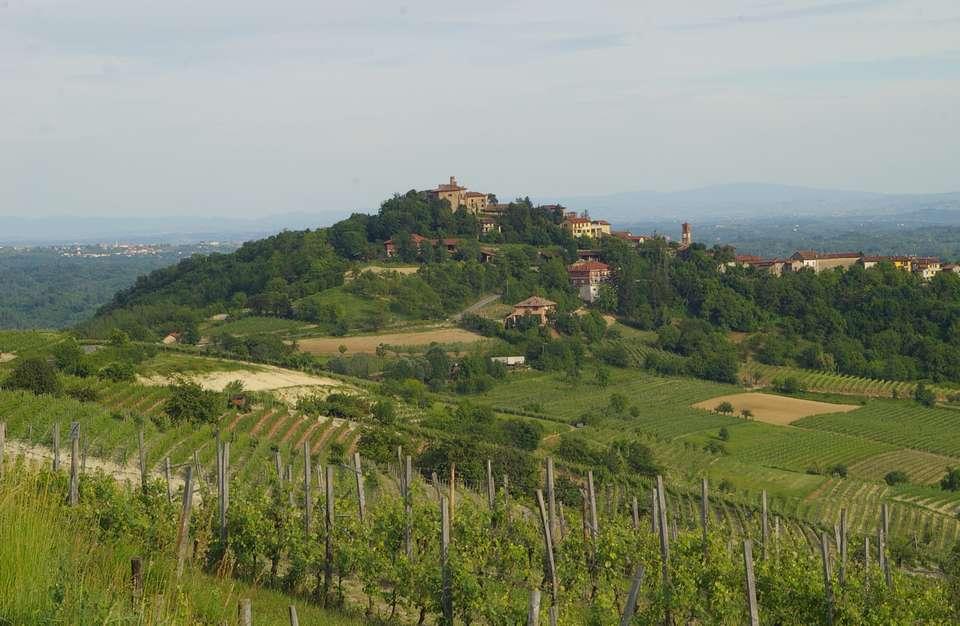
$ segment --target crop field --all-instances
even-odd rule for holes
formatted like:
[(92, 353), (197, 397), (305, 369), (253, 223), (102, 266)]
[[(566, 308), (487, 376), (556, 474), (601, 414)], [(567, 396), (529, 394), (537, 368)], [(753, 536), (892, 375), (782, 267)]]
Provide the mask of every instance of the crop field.
[[(893, 397), (895, 391), (899, 398), (911, 397), (917, 383), (901, 381), (892, 381), (801, 369), (792, 367), (767, 365), (755, 362), (741, 366), (740, 378), (752, 384), (758, 382), (762, 385), (770, 385), (776, 378), (795, 377), (807, 390), (875, 397)], [(945, 396), (951, 391), (935, 386), (929, 387), (941, 396)]]
[(881, 481), (886, 474), (894, 470), (900, 470), (907, 474), (909, 482), (920, 485), (937, 484), (945, 473), (945, 467), (960, 465), (960, 459), (915, 450), (901, 449), (871, 457), (849, 467), (851, 476), (869, 480)]
[(835, 404), (764, 393), (741, 393), (717, 397), (694, 404), (695, 408), (712, 411), (721, 403), (728, 402), (734, 407), (734, 413), (738, 414), (743, 410), (750, 410), (756, 420), (771, 424), (785, 425), (804, 417), (827, 413), (845, 412), (857, 409), (858, 405)]
[(394, 347), (428, 346), (433, 343), (446, 345), (455, 344), (468, 345), (487, 340), (485, 337), (468, 331), (456, 328), (439, 328), (405, 333), (391, 333), (372, 335), (362, 335), (338, 337), (320, 337), (299, 339), (297, 344), (300, 350), (308, 353), (322, 355), (337, 354), (341, 345), (346, 346), (348, 353), (375, 353), (378, 346), (383, 345), (388, 349)]
[[(535, 372), (511, 374), (506, 382), (498, 384), (490, 391), (480, 395), (478, 399), (493, 406), (545, 415), (571, 423), (578, 421), (584, 414), (600, 415), (608, 405), (612, 393), (621, 393), (627, 398), (628, 406), (636, 406), (640, 414), (636, 417), (628, 416), (610, 421), (616, 423), (607, 430), (612, 435), (623, 435), (630, 431), (672, 438), (687, 433), (737, 423), (739, 418), (708, 413), (689, 407), (693, 402), (731, 391), (731, 386), (701, 380), (657, 377), (635, 370), (618, 369), (611, 372), (611, 380), (607, 389), (600, 388), (588, 379), (581, 382), (574, 388), (559, 376)], [(599, 431), (598, 436), (602, 438), (604, 433)]]
[(889, 401), (873, 401), (858, 410), (847, 413), (814, 416), (798, 421), (795, 425), (803, 428), (820, 430), (851, 435), (904, 448), (911, 448), (948, 456), (960, 457), (960, 411), (942, 408), (927, 408), (910, 401)]
[(221, 332), (239, 336), (266, 333), (280, 333), (297, 331), (309, 328), (310, 324), (300, 321), (270, 317), (248, 316), (213, 325), (208, 331)]

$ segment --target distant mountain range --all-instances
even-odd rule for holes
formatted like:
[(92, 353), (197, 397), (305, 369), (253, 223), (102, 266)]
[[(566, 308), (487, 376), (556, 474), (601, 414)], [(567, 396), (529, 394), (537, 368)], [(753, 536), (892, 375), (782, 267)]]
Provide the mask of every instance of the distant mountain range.
[[(960, 192), (937, 194), (887, 194), (756, 183), (738, 183), (671, 192), (642, 191), (586, 196), (533, 197), (535, 203), (559, 203), (578, 211), (588, 210), (593, 217), (605, 219), (622, 228), (655, 229), (669, 233), (679, 232), (680, 221), (691, 221), (700, 225), (755, 222), (787, 224), (812, 220), (819, 225), (857, 222), (897, 224), (915, 227), (929, 225), (960, 226)], [(0, 216), (0, 245), (82, 243), (121, 240), (131, 242), (158, 242), (181, 244), (214, 240), (237, 241), (259, 238), (284, 229), (300, 229), (327, 226), (353, 212), (347, 209), (340, 211), (283, 213), (252, 219), (202, 216), (146, 217), (39, 217)]]
[(587, 210), (595, 217), (622, 224), (638, 224), (669, 221), (716, 220), (754, 218), (781, 219), (838, 216), (889, 217), (921, 213), (927, 218), (951, 224), (960, 224), (960, 192), (937, 194), (887, 194), (756, 183), (738, 183), (671, 192), (639, 191), (590, 196), (556, 197), (542, 200), (562, 204), (576, 210)]

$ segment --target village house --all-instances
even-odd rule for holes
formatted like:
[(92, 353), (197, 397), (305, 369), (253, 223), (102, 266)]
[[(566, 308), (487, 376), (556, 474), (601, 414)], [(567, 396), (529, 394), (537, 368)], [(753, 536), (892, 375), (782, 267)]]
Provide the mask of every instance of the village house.
[(581, 249), (577, 251), (577, 256), (579, 261), (601, 261), (600, 251), (591, 249)]
[(803, 269), (811, 269), (816, 273), (835, 268), (847, 269), (859, 262), (863, 255), (859, 252), (821, 253), (809, 250), (796, 252), (789, 258), (789, 266), (784, 267), (790, 271), (799, 271)]
[(895, 268), (908, 271), (912, 269), (913, 258), (909, 256), (863, 256), (860, 263), (867, 269), (874, 267), (884, 262), (891, 263)]
[(648, 241), (654, 238), (652, 236), (644, 235), (634, 235), (628, 231), (612, 231), (612, 236), (616, 237), (632, 244), (637, 248), (638, 248), (647, 241)]
[(599, 286), (610, 279), (611, 271), (606, 263), (592, 261), (579, 261), (568, 266), (567, 269), (572, 285), (577, 288), (581, 299), (591, 303), (595, 301), (599, 294)]
[(482, 212), (487, 208), (489, 201), (488, 195), (484, 193), (471, 191), (457, 183), (455, 176), (451, 176), (448, 183), (438, 185), (435, 189), (427, 190), (427, 193), (438, 199), (447, 201), (451, 209), (455, 211), (462, 206), (472, 213), (477, 214)]
[(914, 259), (912, 266), (912, 271), (924, 280), (931, 280), (936, 274), (940, 272), (942, 268), (940, 259), (935, 257), (919, 257)]
[(539, 318), (539, 326), (547, 325), (548, 317), (556, 311), (556, 303), (547, 299), (537, 296), (533, 296), (514, 305), (514, 311), (504, 319), (508, 326), (514, 324), (519, 320), (527, 316), (534, 316)]
[[(442, 243), (448, 253), (454, 253), (458, 248), (460, 240), (455, 238), (433, 239), (425, 237), (415, 233), (410, 235), (411, 243), (418, 253), (422, 253), (424, 244), (435, 246)], [(396, 255), (396, 242), (392, 238), (384, 242), (384, 250), (386, 257), (390, 258)]]
[(579, 216), (574, 212), (568, 212), (564, 216), (561, 226), (567, 230), (575, 237), (580, 237), (587, 236), (593, 238), (597, 238), (611, 234), (610, 222), (602, 220), (591, 220), (585, 213)]

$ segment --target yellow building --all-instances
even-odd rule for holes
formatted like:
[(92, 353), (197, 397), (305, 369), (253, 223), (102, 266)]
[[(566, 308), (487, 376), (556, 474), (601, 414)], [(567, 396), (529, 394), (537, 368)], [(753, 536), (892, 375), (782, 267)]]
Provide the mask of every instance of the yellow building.
[(592, 220), (584, 215), (578, 216), (572, 212), (566, 214), (561, 225), (575, 237), (587, 236), (593, 238), (597, 238), (611, 234), (611, 230), (609, 222), (602, 220)]
[(427, 190), (427, 193), (441, 200), (446, 200), (450, 206), (451, 210), (455, 211), (462, 206), (472, 213), (476, 214), (482, 212), (487, 206), (489, 200), (487, 194), (479, 192), (468, 191), (466, 188), (458, 184), (455, 177), (451, 176), (448, 183), (438, 185), (436, 189)]

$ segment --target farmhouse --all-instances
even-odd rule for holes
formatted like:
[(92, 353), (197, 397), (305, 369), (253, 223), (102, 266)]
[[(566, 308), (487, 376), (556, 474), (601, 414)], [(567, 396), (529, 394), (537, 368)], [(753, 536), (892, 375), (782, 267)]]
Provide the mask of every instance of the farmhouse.
[(535, 316), (539, 318), (539, 325), (543, 326), (547, 324), (549, 315), (555, 313), (556, 309), (556, 303), (547, 299), (537, 296), (533, 296), (514, 305), (514, 309), (512, 313), (506, 317), (505, 321), (508, 326), (527, 316)]
[(477, 214), (485, 210), (488, 205), (489, 199), (487, 194), (479, 192), (469, 191), (464, 187), (459, 184), (454, 176), (450, 176), (449, 183), (440, 184), (435, 189), (427, 190), (428, 194), (440, 200), (446, 200), (450, 207), (454, 212), (462, 206), (472, 213)]
[(634, 235), (629, 231), (612, 231), (612, 236), (616, 237), (634, 245), (634, 246), (638, 248), (647, 241), (648, 241), (654, 238), (648, 235)]
[(611, 272), (609, 266), (599, 261), (580, 261), (566, 267), (568, 272), (572, 285), (577, 288), (581, 299), (588, 302), (594, 302), (599, 294), (599, 285), (609, 280)]
[(864, 255), (858, 252), (822, 253), (809, 251), (796, 251), (789, 259), (789, 271), (799, 271), (803, 269), (812, 269), (815, 273), (839, 267), (846, 269), (857, 263)]

